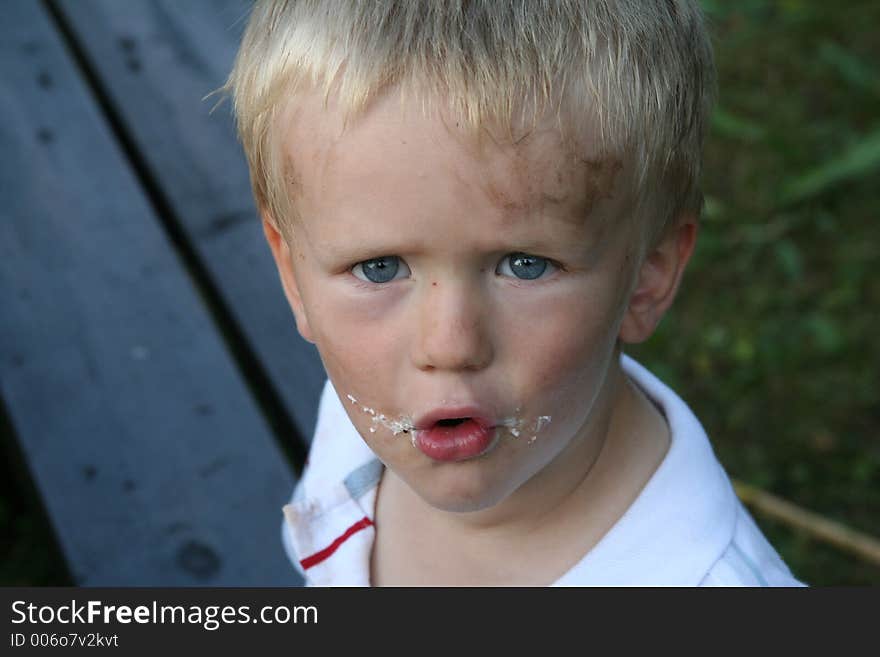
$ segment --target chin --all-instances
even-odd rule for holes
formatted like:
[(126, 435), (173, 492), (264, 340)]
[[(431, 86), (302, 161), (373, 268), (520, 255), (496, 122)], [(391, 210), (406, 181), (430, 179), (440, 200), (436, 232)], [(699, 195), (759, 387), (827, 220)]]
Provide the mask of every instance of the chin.
[(463, 473), (455, 473), (450, 477), (438, 477), (427, 484), (423, 481), (419, 481), (413, 488), (418, 495), (429, 505), (439, 510), (455, 513), (465, 513), (481, 511), (497, 505), (504, 497), (507, 491), (501, 489), (497, 482), (487, 481), (484, 477), (474, 476), (461, 476)]

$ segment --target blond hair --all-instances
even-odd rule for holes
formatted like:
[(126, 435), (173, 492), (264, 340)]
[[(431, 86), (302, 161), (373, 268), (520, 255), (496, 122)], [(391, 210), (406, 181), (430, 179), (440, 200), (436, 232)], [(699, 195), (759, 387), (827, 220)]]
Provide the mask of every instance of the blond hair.
[(656, 216), (653, 232), (659, 234), (681, 211), (699, 212), (702, 202), (699, 183), (702, 146), (715, 85), (711, 48), (697, 0), (257, 0), (232, 71), (222, 90), (232, 95), (239, 135), (248, 159), (256, 202), (285, 229), (292, 230), (292, 214), (284, 184), (284, 172), (273, 131), (279, 113), (305, 89), (316, 89), (333, 98), (348, 116), (358, 113), (392, 84), (419, 94), (423, 102), (444, 102), (465, 127), (476, 129), (490, 123), (511, 129), (524, 113), (534, 118), (562, 108), (575, 130), (595, 130), (603, 152), (632, 161), (635, 206)]

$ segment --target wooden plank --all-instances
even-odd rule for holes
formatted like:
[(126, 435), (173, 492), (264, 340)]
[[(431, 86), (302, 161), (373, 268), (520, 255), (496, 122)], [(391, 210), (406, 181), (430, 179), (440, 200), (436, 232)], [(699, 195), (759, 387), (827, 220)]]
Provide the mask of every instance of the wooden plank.
[(159, 184), (183, 230), (235, 318), (262, 367), (294, 420), (303, 441), (311, 440), (322, 383), (326, 377), (315, 349), (298, 335), (261, 230), (252, 199), (245, 158), (238, 143), (228, 103), (222, 110), (209, 114), (217, 99), (203, 100), (204, 96), (222, 85), (231, 67), (250, 4), (242, 0), (144, 0), (121, 2), (114, 0), (76, 0), (57, 3), (139, 152), (143, 153), (149, 173)]
[(5, 3), (0, 29), (0, 344), (0, 390), (22, 449), (78, 585), (266, 585), (299, 584), (279, 545), (280, 512), (294, 479), (195, 289), (174, 253), (130, 168), (41, 4), (29, 1)]

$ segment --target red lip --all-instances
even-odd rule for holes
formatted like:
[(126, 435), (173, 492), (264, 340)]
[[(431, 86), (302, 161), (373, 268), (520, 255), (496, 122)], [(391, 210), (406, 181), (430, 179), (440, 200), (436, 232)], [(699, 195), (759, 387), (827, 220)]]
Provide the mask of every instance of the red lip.
[[(413, 437), (413, 443), (423, 454), (436, 461), (452, 462), (470, 459), (481, 455), (488, 451), (494, 443), (497, 433), (494, 421), (489, 420), (475, 407), (455, 407), (435, 410), (418, 419)], [(454, 425), (439, 424), (440, 420), (463, 419), (464, 421)]]

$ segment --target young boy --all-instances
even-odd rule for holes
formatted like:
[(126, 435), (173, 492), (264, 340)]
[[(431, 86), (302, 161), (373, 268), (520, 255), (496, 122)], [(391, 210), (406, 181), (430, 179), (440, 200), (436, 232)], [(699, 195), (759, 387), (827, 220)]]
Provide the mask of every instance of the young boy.
[(300, 333), (318, 348), (328, 374), (308, 466), (285, 513), (282, 538), (293, 563), (312, 585), (798, 585), (739, 502), (698, 421), (675, 393), (620, 351), (623, 345), (647, 340), (669, 307), (694, 247), (701, 201), (698, 179), (713, 78), (710, 48), (696, 3), (689, 0), (432, 0), (257, 2), (229, 81), (264, 229)]

